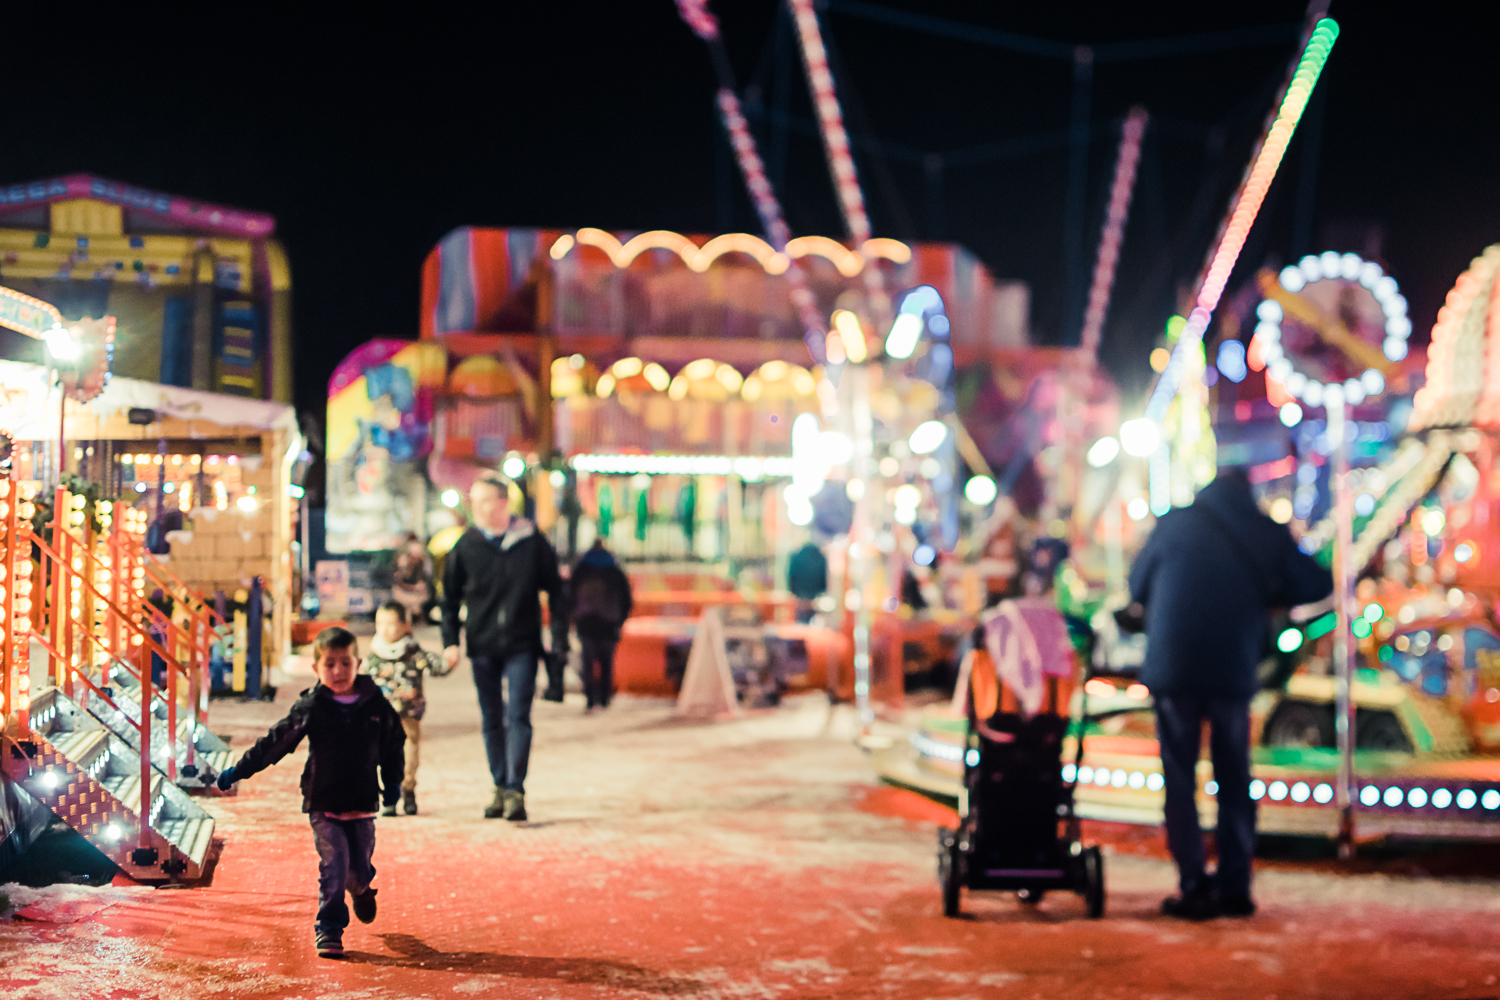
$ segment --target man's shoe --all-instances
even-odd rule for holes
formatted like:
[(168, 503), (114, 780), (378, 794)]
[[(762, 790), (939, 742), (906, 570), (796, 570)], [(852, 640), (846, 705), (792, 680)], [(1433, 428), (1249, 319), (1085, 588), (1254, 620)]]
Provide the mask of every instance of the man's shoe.
[(380, 815), (384, 817), (393, 817), (397, 815), (396, 803), (385, 804), (382, 809)]
[(524, 822), (527, 818), (524, 802), (524, 794), (519, 792), (507, 791), (504, 798), (504, 807), (503, 818), (512, 822)]
[(1241, 896), (1227, 897), (1220, 900), (1218, 908), (1221, 915), (1232, 917), (1250, 917), (1256, 914), (1256, 906), (1250, 895)]
[(374, 921), (377, 914), (376, 888), (368, 888), (364, 893), (351, 893), (354, 915), (361, 923), (368, 924)]
[(417, 804), (414, 791), (403, 791), (402, 796), (402, 806), (403, 812), (407, 815), (416, 815), (418, 811)]
[(564, 692), (562, 688), (549, 686), (544, 692), (542, 696), (544, 700), (552, 702), (560, 703), (564, 701)]
[(341, 938), (341, 934), (322, 931), (315, 931), (315, 945), (318, 957), (327, 958), (343, 958), (344, 951)]
[(483, 816), (487, 819), (500, 818), (505, 815), (508, 797), (507, 791), (501, 787), (496, 786), (491, 804), (485, 808)]
[(1194, 921), (1211, 920), (1219, 915), (1219, 909), (1211, 896), (1205, 893), (1193, 893), (1166, 898), (1162, 903), (1161, 910), (1165, 916)]

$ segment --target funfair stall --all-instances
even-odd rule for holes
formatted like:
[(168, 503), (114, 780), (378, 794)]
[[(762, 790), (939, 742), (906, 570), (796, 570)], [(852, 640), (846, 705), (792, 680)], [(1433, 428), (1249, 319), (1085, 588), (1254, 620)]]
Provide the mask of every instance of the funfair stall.
[[(829, 551), (830, 593), (844, 595), (851, 517), (864, 494), (880, 501), (883, 521), (872, 534), (879, 580), (870, 597), (879, 614), (895, 614), (901, 579), (910, 568), (939, 577), (953, 569), (938, 551), (979, 559), (967, 536), (994, 509), (995, 482), (964, 492), (971, 473), (998, 471), (1010, 491), (1026, 497), (1050, 432), (1025, 414), (1049, 390), (1044, 361), (1027, 343), (1025, 287), (997, 281), (962, 248), (872, 239), (858, 249), (819, 236), (790, 240), (783, 253), (748, 233), (694, 238), (663, 231), (643, 233), (463, 228), (445, 237), (426, 262), (420, 342), (375, 342), (350, 356), (330, 384), (328, 549), (356, 554), (389, 549), (407, 532), (429, 536), (454, 523), (453, 509), (478, 473), (497, 468), (524, 482), (538, 519), (566, 554), (604, 535), (635, 577), (642, 611), (690, 616), (728, 590), (774, 619), (791, 599), (777, 596), (790, 554), (812, 537)], [(851, 394), (855, 358), (881, 361), (867, 368), (872, 453), (856, 462)], [(865, 271), (874, 268), (898, 295), (896, 349), (872, 315)], [(810, 337), (794, 300), (793, 260), (828, 332)], [(1109, 384), (1097, 380), (1093, 397), (1108, 410)], [(841, 624), (839, 601), (828, 602), (825, 621)], [(935, 376), (929, 351), (941, 351), (945, 375)], [(977, 611), (984, 593), (976, 583), (965, 600)]]
[[(250, 590), (262, 590), (270, 624), (263, 662), (274, 665), (289, 648), (293, 582), (294, 500), (289, 494), (291, 472), (304, 446), (290, 405), (114, 377), (87, 404), (68, 398), (62, 418), (64, 477), (80, 489), (87, 483), (98, 496), (140, 512), (147, 527), (146, 544), (180, 581), (211, 598), (220, 592), (231, 602), (246, 603)], [(44, 490), (56, 482), (60, 396), (45, 367), (0, 361), (0, 427), (12, 441), (12, 461), (19, 482)]]

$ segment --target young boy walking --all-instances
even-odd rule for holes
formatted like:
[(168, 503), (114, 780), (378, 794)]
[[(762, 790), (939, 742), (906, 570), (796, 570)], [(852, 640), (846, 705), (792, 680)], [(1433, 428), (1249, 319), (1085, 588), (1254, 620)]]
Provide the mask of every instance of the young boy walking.
[(372, 678), (360, 675), (356, 636), (341, 627), (323, 629), (313, 644), (318, 684), (302, 692), (287, 715), (218, 778), (218, 786), (224, 790), (288, 756), (306, 736), (311, 750), (301, 780), (304, 810), (309, 816), (319, 857), (319, 905), (314, 928), (318, 956), (339, 957), (343, 955), (342, 934), (350, 919), (344, 892), (350, 892), (355, 916), (366, 925), (376, 918), (376, 891), (371, 884), (376, 873), (371, 860), (375, 840), (374, 819), (382, 797), (388, 806), (397, 800), (404, 767), (404, 733), (399, 719)]
[[(414, 816), (418, 811), (415, 793), (420, 755), (421, 720), (425, 714), (424, 675), (443, 676), (450, 672), (438, 655), (423, 650), (411, 634), (407, 607), (395, 601), (387, 601), (377, 609), (375, 617), (376, 633), (372, 640), (370, 656), (362, 664), (361, 673), (371, 675), (399, 717), (405, 733), (405, 772), (401, 787), (403, 812)], [(395, 803), (389, 803), (381, 815), (396, 816)]]

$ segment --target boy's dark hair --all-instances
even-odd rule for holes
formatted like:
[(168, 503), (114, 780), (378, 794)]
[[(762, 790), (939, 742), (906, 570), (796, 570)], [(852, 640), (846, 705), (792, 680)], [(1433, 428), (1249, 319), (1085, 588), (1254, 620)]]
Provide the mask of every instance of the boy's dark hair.
[(377, 614), (382, 611), (389, 611), (395, 613), (402, 623), (409, 623), (408, 612), (407, 608), (403, 605), (393, 600), (389, 600), (380, 604), (376, 609)]
[(314, 662), (320, 662), (329, 649), (348, 649), (357, 646), (357, 638), (353, 633), (342, 627), (335, 626), (322, 630), (317, 636), (313, 644)]

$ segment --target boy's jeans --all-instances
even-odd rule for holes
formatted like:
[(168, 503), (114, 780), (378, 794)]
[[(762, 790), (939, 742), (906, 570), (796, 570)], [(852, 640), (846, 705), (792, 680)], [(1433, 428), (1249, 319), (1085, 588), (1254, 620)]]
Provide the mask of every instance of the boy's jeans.
[(368, 889), (376, 873), (371, 860), (375, 841), (375, 823), (374, 819), (338, 820), (314, 811), (309, 816), (319, 857), (319, 906), (315, 922), (315, 930), (338, 937), (349, 922), (349, 910), (345, 900), (345, 890), (358, 894)]

